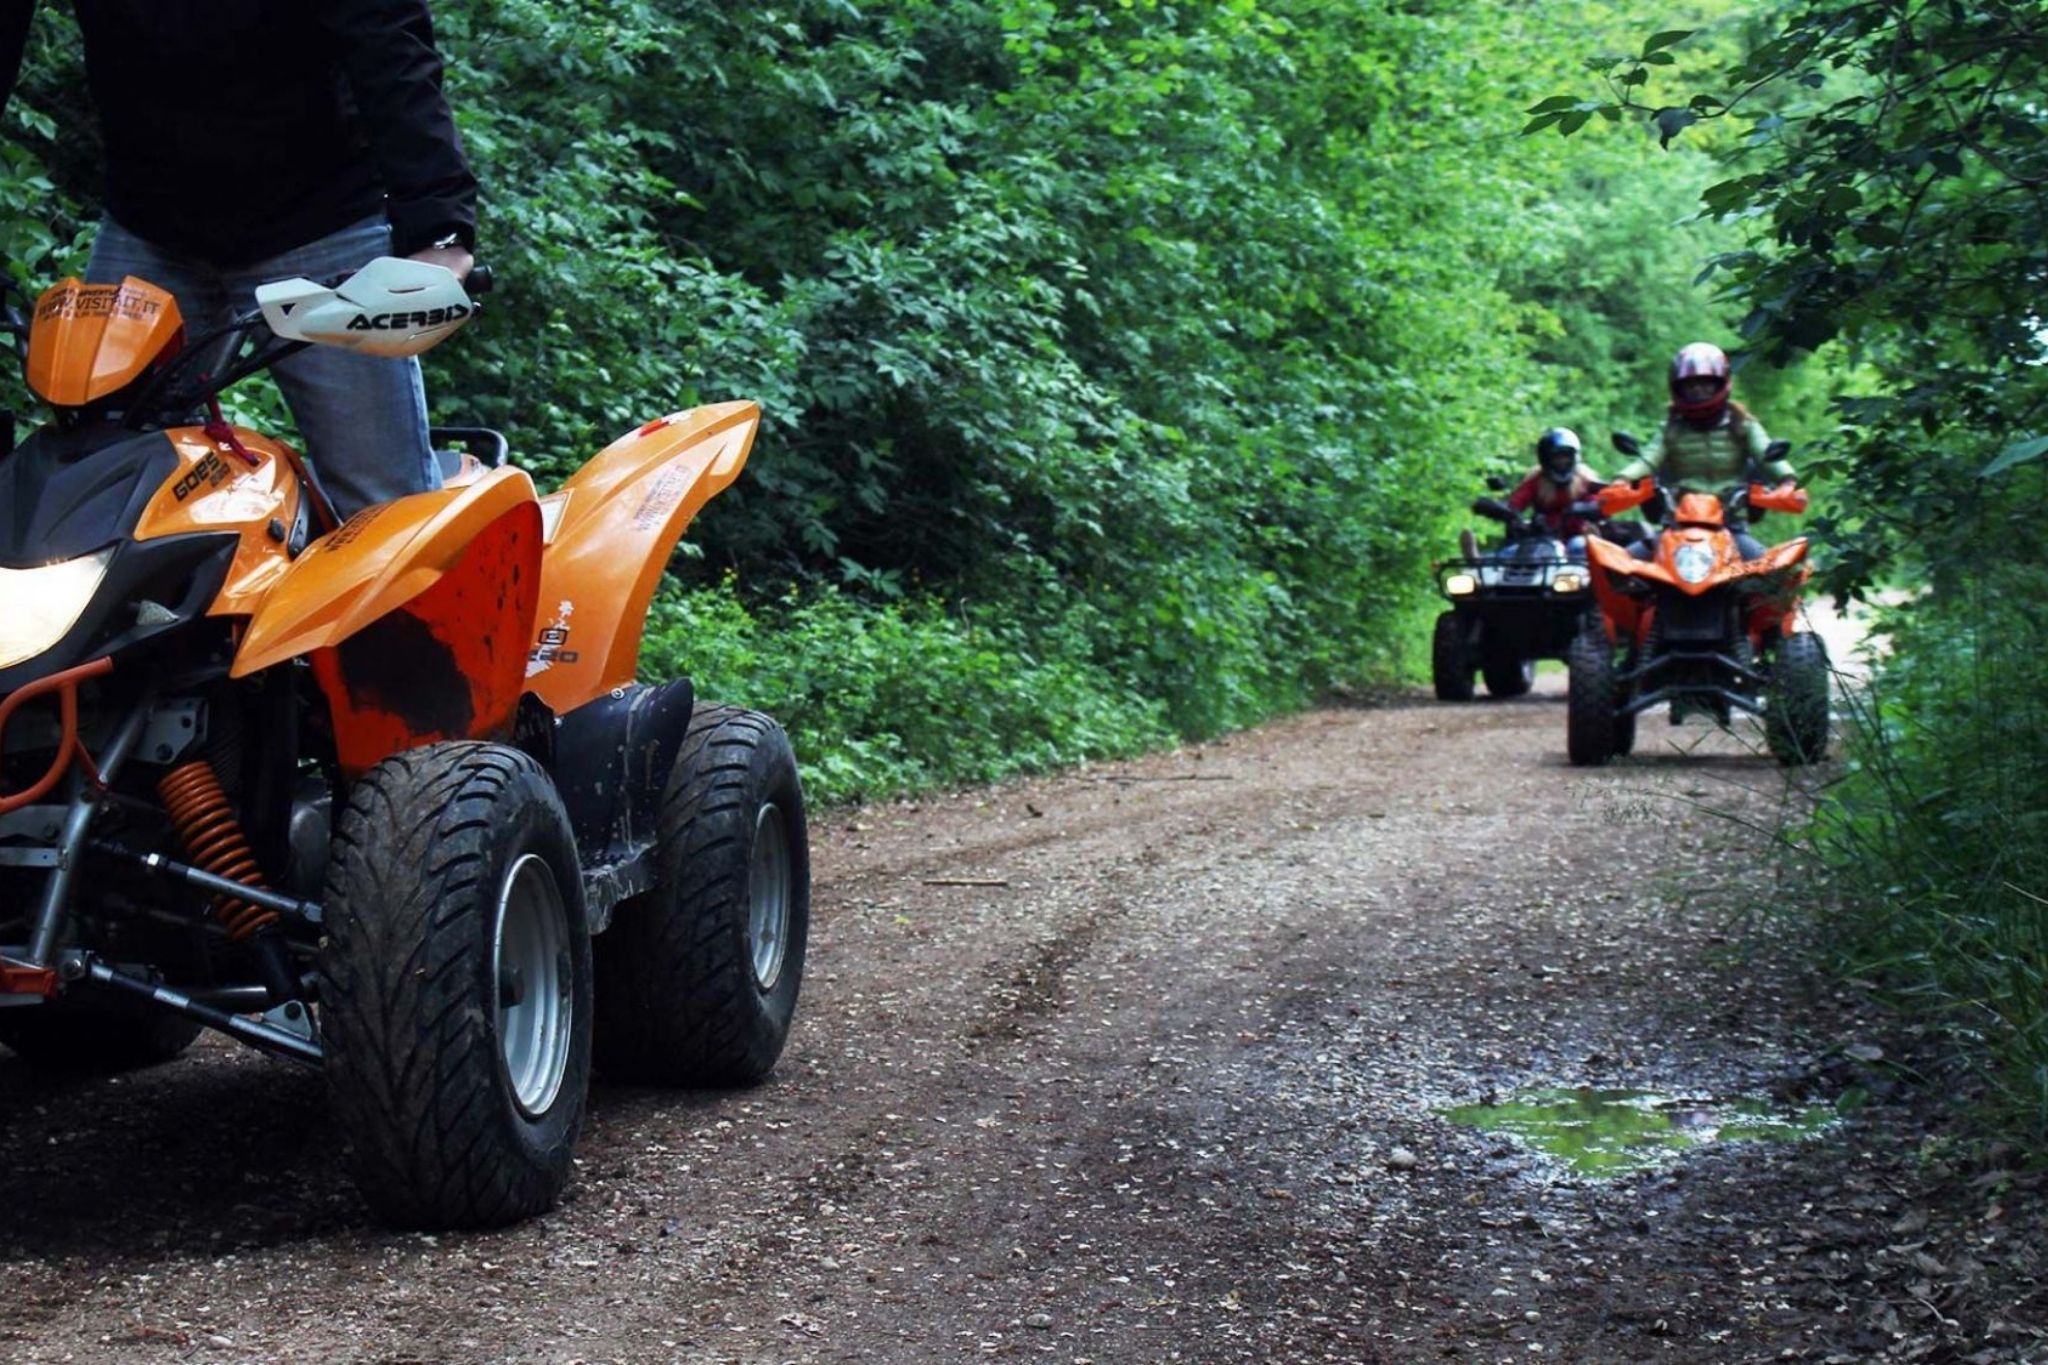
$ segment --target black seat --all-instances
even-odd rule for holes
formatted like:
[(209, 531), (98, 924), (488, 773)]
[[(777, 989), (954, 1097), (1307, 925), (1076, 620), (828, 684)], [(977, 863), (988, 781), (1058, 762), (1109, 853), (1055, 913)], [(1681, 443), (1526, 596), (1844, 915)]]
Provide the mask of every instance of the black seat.
[(494, 429), (478, 427), (432, 427), (428, 433), (443, 481), (461, 470), (463, 453), (472, 454), (488, 468), (505, 465), (509, 458), (509, 443), (502, 433)]

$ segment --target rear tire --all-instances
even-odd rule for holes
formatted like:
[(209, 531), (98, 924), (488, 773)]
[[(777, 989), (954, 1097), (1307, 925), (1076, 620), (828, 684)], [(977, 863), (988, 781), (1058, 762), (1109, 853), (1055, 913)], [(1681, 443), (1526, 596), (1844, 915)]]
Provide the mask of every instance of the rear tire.
[(694, 710), (662, 796), (658, 882), (650, 892), (619, 908), (613, 925), (597, 939), (597, 1066), (609, 1078), (665, 1085), (714, 1086), (752, 1083), (768, 1075), (782, 1051), (795, 1012), (807, 942), (810, 890), (807, 833), (800, 780), (787, 736), (770, 717), (733, 706), (701, 705)]
[(163, 1064), (182, 1054), (198, 1036), (202, 1026), (195, 1021), (138, 1002), (65, 999), (46, 1004), (0, 1010), (0, 1040), (27, 1065), (54, 1075), (103, 1075)]
[(1777, 648), (1765, 701), (1764, 729), (1767, 747), (1781, 763), (1789, 765), (1817, 762), (1825, 757), (1829, 736), (1829, 663), (1823, 641), (1808, 631), (1787, 635)]
[(1496, 660), (1486, 663), (1482, 671), (1489, 695), (1499, 699), (1509, 699), (1527, 694), (1533, 685), (1536, 668), (1536, 660)]
[(592, 976), (580, 870), (568, 817), (546, 771), (520, 750), (492, 744), (457, 742), (431, 745), (388, 758), (354, 784), (336, 827), (327, 885), (319, 1010), (330, 1101), (352, 1145), (353, 1174), (368, 1204), (386, 1222), (421, 1228), (483, 1227), (511, 1223), (553, 1207), (570, 1177), (572, 1149), (584, 1119), (590, 1065)]
[(1569, 673), (1567, 718), (1569, 762), (1581, 766), (1600, 766), (1619, 751), (1618, 696), (1612, 647), (1602, 624), (1595, 620), (1572, 642), (1567, 659)]
[(1462, 702), (1472, 700), (1474, 694), (1473, 663), (1466, 645), (1464, 624), (1455, 611), (1445, 611), (1436, 619), (1432, 645), (1432, 674), (1435, 696), (1440, 701)]

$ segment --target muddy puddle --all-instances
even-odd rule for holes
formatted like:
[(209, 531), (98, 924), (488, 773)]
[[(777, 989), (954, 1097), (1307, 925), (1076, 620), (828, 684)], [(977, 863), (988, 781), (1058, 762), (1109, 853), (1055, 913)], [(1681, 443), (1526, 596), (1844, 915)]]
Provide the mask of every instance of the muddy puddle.
[(1497, 1103), (1462, 1106), (1442, 1111), (1448, 1121), (1512, 1136), (1525, 1146), (1565, 1162), (1579, 1174), (1607, 1178), (1668, 1163), (1686, 1151), (1710, 1143), (1796, 1141), (1820, 1133), (1839, 1119), (1837, 1107), (1823, 1103), (1786, 1107), (1757, 1097), (1705, 1098), (1633, 1090), (1542, 1087), (1521, 1091)]

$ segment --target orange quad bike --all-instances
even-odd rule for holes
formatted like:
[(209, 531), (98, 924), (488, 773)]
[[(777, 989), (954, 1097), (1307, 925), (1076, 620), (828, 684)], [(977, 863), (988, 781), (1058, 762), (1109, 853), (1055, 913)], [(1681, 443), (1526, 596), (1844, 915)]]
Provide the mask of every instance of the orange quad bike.
[[(1673, 725), (1698, 712), (1726, 726), (1736, 710), (1761, 716), (1767, 748), (1784, 764), (1812, 763), (1825, 755), (1829, 728), (1829, 662), (1821, 639), (1806, 629), (1798, 598), (1810, 571), (1803, 536), (1770, 548), (1757, 558), (1745, 558), (1735, 532), (1752, 512), (1805, 512), (1809, 498), (1803, 489), (1749, 483), (1719, 494), (1663, 488), (1653, 475), (1635, 483), (1610, 485), (1598, 494), (1600, 513), (1609, 518), (1649, 505), (1660, 528), (1638, 547), (1589, 539), (1589, 564), (1596, 605), (1569, 650), (1568, 757), (1574, 765), (1598, 765), (1633, 750), (1638, 715), (1666, 704)], [(1777, 441), (1768, 458), (1781, 459), (1790, 445)], [(1616, 445), (1631, 455), (1634, 442), (1617, 434)]]
[(781, 1053), (796, 1004), (809, 924), (809, 861), (803, 795), (785, 732), (765, 714), (697, 702), (686, 679), (646, 686), (634, 680), (646, 609), (683, 528), (740, 473), (759, 423), (755, 404), (731, 402), (660, 417), (620, 438), (545, 497), (490, 430), (437, 431), (445, 485), (336, 520), (292, 448), (220, 418), (219, 391), (310, 343), (414, 355), (463, 325), (490, 280), (385, 258), (337, 284), (286, 280), (257, 290), (256, 306), (209, 335), (187, 337), (172, 296), (133, 276), (116, 286), (63, 281), (10, 323), (51, 423), (0, 453), (0, 1042), (40, 1067), (96, 1072), (169, 1060), (206, 1028), (321, 1068), (365, 1200), (382, 1219), (419, 1228), (499, 1225), (551, 1207), (567, 1183), (592, 1073), (667, 1086), (746, 1083), (765, 1076)]

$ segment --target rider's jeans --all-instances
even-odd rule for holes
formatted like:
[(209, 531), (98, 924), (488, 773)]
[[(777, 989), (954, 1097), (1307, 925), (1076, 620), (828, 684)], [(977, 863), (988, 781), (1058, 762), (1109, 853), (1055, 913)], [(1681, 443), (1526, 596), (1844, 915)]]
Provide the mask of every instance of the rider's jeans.
[[(438, 470), (429, 445), (426, 406), (419, 361), (362, 356), (316, 344), (276, 364), (272, 371), (296, 421), (324, 493), (343, 519), (365, 506), (440, 486)], [(190, 337), (228, 321), (238, 312), (254, 306), (253, 293), (258, 284), (300, 276), (317, 280), (348, 273), (391, 250), (390, 226), (380, 215), (259, 263), (228, 268), (215, 267), (153, 246), (108, 218), (102, 220), (87, 269), (89, 282), (114, 283), (131, 274), (169, 291), (176, 299)]]

